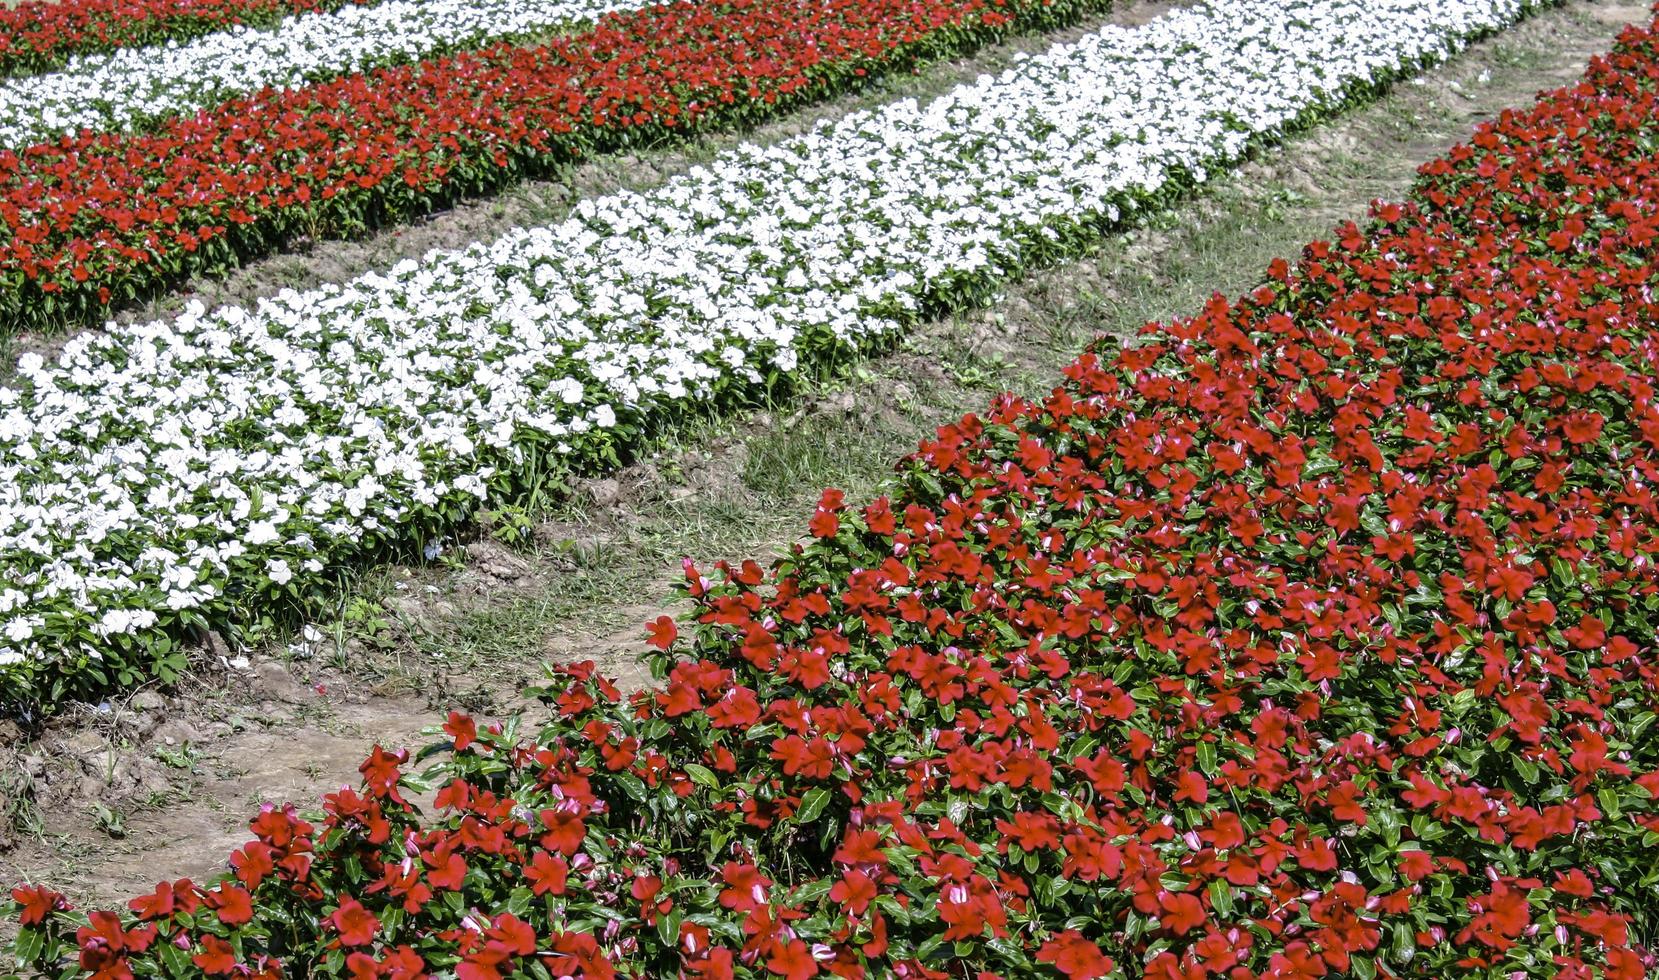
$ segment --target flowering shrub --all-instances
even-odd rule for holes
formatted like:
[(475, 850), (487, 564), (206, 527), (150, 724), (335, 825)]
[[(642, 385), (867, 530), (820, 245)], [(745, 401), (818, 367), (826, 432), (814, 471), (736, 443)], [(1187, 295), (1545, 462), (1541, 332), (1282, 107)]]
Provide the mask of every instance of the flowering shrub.
[(267, 30), (234, 29), (210, 34), (181, 45), (127, 49), (74, 59), (57, 72), (0, 83), (0, 146), (21, 148), (82, 130), (130, 130), (170, 117), (210, 108), (225, 100), (271, 88), (288, 88), (373, 67), (413, 61), (440, 53), (562, 29), (610, 11), (645, 5), (639, 0), (386, 0), (373, 6), (352, 6), (290, 17)]
[(62, 64), (74, 55), (181, 39), (238, 24), (255, 25), (270, 23), (290, 13), (337, 9), (347, 0), (76, 0), (70, 3), (53, 0), (24, 0), (15, 7), (0, 9), (0, 77), (45, 71)]
[[(120, 911), (81, 916), (39, 885), (16, 888), (23, 966), (55, 974), (410, 977), (1109, 977), (1528, 976), (1641, 980), (1659, 961), (1640, 941), (1659, 930), (1659, 744), (1650, 735), (1659, 698), (1653, 639), (1659, 607), (1659, 422), (1655, 284), (1659, 32), (1633, 29), (1576, 84), (1491, 124), (1423, 173), (1406, 204), (1377, 206), (1368, 230), (1349, 223), (1235, 303), (1216, 298), (1197, 318), (1150, 328), (1142, 346), (1080, 358), (1045, 399), (999, 398), (989, 412), (940, 429), (901, 469), (895, 491), (860, 508), (827, 490), (808, 524), (810, 539), (769, 572), (752, 562), (684, 573), (696, 620), (685, 635), (666, 617), (649, 629), (663, 688), (626, 697), (585, 664), (561, 670), (543, 694), (552, 715), (534, 735), (450, 715), (443, 758), (420, 783), (403, 776), (408, 756), (375, 749), (360, 788), (329, 795), (320, 819), (267, 807), (221, 883), (165, 883)], [(418, 814), (405, 790), (436, 789), (433, 815)]]
[[(292, 90), (259, 92), (141, 134), (87, 131), (0, 155), (0, 327), (50, 327), (101, 315), (110, 303), (145, 295), (190, 274), (221, 269), (245, 256), (270, 251), (295, 235), (348, 234), (428, 208), (454, 195), (482, 191), (596, 150), (646, 142), (719, 121), (749, 121), (921, 55), (957, 50), (1006, 31), (1011, 18), (1030, 28), (1064, 20), (1101, 0), (745, 0), (718, 7), (687, 2), (610, 15), (588, 30), (532, 48), (504, 45)], [(1438, 48), (1449, 24), (1488, 28), (1530, 5), (1526, 0), (1458, 0), (1434, 23), (1405, 27), (1404, 45)], [(1362, 62), (1290, 81), (1294, 95), (1332, 74), (1365, 77), (1373, 72)], [(1234, 20), (1257, 6), (1221, 4)], [(1204, 39), (1236, 46), (1257, 40), (1247, 36)], [(1275, 30), (1295, 38), (1299, 26), (1290, 22)], [(1384, 8), (1419, 8), (1425, 5), (1394, 0)]]
[(172, 671), (182, 658), (170, 638), (190, 627), (238, 628), (327, 586), (330, 570), (383, 546), (417, 545), (463, 521), (484, 498), (511, 502), (521, 475), (609, 464), (657, 423), (815, 371), (941, 307), (980, 302), (1002, 277), (1084, 246), (1124, 216), (1230, 162), (1284, 127), (1338, 108), (1396, 70), (1442, 55), (1470, 33), (1505, 23), (1526, 9), (1514, 0), (1251, 0), (1180, 9), (1139, 29), (1109, 28), (923, 104), (905, 100), (773, 146), (743, 146), (653, 191), (583, 202), (572, 219), (305, 293), (286, 293), (251, 310), (229, 309), (75, 338), (52, 365), (25, 355), (16, 385), (0, 393), (0, 703), (51, 701)]

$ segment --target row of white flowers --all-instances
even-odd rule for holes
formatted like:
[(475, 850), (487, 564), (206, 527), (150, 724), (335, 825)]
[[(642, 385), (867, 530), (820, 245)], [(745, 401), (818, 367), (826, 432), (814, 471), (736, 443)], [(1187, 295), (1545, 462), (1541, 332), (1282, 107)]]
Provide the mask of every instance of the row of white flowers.
[(609, 11), (647, 6), (650, 0), (387, 0), (373, 6), (348, 5), (334, 11), (297, 14), (268, 29), (236, 27), (190, 40), (79, 57), (55, 72), (0, 81), (0, 146), (19, 148), (83, 129), (125, 131), (165, 117), (191, 113), (269, 87), (282, 89), (385, 65), (415, 61), (442, 52), (537, 34), (595, 18)]
[(910, 99), (852, 115), (776, 146), (745, 145), (654, 190), (585, 201), (564, 224), (523, 230), (459, 251), (440, 251), (345, 284), (279, 295), (251, 309), (231, 308), (77, 338), (53, 364), (26, 355), (16, 389), (0, 389), (0, 659), (22, 672), (128, 648), (142, 631), (187, 619), (235, 620), (239, 611), (390, 538), (415, 544), (502, 492), (533, 455), (600, 458), (612, 440), (636, 437), (642, 422), (901, 328), (935, 304), (978, 298), (1025, 265), (1060, 255), (1176, 182), (1205, 180), (1206, 170), (1236, 160), (1253, 141), (1343, 103), (1361, 85), (1450, 52), (1463, 38), (1518, 18), (1529, 0), (1212, 0), (1133, 29), (1110, 27), (923, 104)]

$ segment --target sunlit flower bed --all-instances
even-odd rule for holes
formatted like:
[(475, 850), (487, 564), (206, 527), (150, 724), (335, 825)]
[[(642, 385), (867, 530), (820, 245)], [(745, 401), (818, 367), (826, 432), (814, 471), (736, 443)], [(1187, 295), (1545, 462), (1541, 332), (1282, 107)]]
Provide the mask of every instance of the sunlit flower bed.
[(297, 15), (264, 29), (233, 28), (180, 43), (124, 48), (108, 53), (78, 57), (55, 72), (0, 82), (0, 146), (20, 149), (84, 129), (121, 131), (141, 127), (175, 115), (188, 115), (268, 87), (282, 89), (380, 66), (414, 61), (444, 52), (565, 29), (612, 10), (644, 6), (643, 0), (386, 0), (371, 6), (353, 5)]
[[(691, 625), (650, 624), (662, 689), (623, 696), (584, 664), (562, 670), (546, 691), (542, 727), (487, 727), (452, 713), (429, 782), (401, 781), (408, 757), (375, 749), (361, 788), (329, 795), (321, 818), (267, 807), (221, 883), (167, 883), (118, 912), (74, 913), (48, 888), (18, 887), (22, 962), (44, 974), (410, 977), (977, 977), (1649, 977), (1659, 968), (1659, 865), (1656, 621), (1659, 607), (1659, 429), (1656, 278), (1659, 34), (1634, 30), (1577, 85), (1503, 118), (1425, 170), (1409, 198), (1273, 267), (1251, 295), (1147, 332), (1138, 346), (1081, 357), (1045, 398), (1000, 397), (987, 413), (943, 428), (902, 465), (894, 491), (861, 507), (825, 491), (802, 544), (777, 566), (686, 567)], [(422, 815), (404, 794), (435, 788), (434, 812)]]
[(16, 385), (0, 394), (0, 702), (46, 701), (175, 670), (182, 657), (171, 639), (182, 627), (243, 625), (323, 584), (337, 565), (387, 543), (421, 544), (465, 519), (484, 499), (510, 500), (520, 473), (611, 460), (651, 422), (756, 391), (897, 331), (933, 308), (981, 301), (1007, 275), (1085, 244), (1128, 212), (1238, 158), (1257, 140), (1325, 111), (1399, 69), (1446, 53), (1460, 37), (1520, 14), (1516, 0), (1364, 0), (1285, 3), (1229, 1), (1180, 10), (1138, 29), (1109, 28), (922, 105), (909, 100), (850, 117), (774, 147), (743, 146), (654, 191), (584, 202), (569, 222), (414, 261), (345, 285), (282, 295), (252, 310), (228, 309), (78, 337), (53, 364), (25, 355)]
[(338, 9), (344, 0), (73, 0), (23, 0), (13, 7), (0, 9), (0, 78), (51, 70), (78, 55), (190, 38), (235, 25), (265, 25), (294, 13)]
[[(521, 177), (546, 174), (584, 154), (659, 143), (708, 126), (749, 124), (927, 58), (945, 57), (1019, 30), (1054, 27), (1107, 4), (1099, 0), (746, 0), (732, 4), (679, 3), (608, 15), (587, 29), (532, 47), (505, 44), (289, 90), (262, 92), (135, 134), (88, 131), (0, 156), (0, 329), (56, 329), (101, 318), (111, 306), (154, 294), (195, 274), (215, 275), (248, 258), (278, 250), (298, 236), (352, 235), (432, 209), (461, 195), (493, 191)], [(1354, 62), (1331, 30), (1355, 5), (1306, 6), (1309, 25), (1274, 27), (1259, 4), (1223, 5), (1226, 24), (1247, 23), (1252, 33), (1194, 35), (1199, 45), (1270, 45), (1265, 57), (1314, 37), (1309, 54), (1332, 54), (1335, 63), (1308, 62), (1277, 82), (1254, 70), (1242, 82), (1246, 93), (1272, 86), (1270, 104), (1300, 106), (1334, 80), (1368, 77), (1403, 53), (1439, 51), (1446, 38), (1508, 21), (1527, 0), (1461, 0), (1440, 6), (1389, 0), (1361, 21)], [(1096, 115), (1142, 105), (1135, 92), (1089, 92)], [(1145, 33), (1147, 56), (1200, 63), (1203, 56), (1156, 47), (1161, 30)], [(1398, 35), (1375, 31), (1370, 24), (1398, 25)], [(1048, 97), (1008, 90), (1006, 98)], [(1213, 106), (1204, 116), (1222, 126)], [(1254, 107), (1236, 103), (1247, 119)]]
[[(103, 313), (109, 303), (145, 294), (182, 277), (280, 247), (290, 235), (348, 234), (429, 208), (459, 194), (485, 191), (593, 151), (666, 139), (707, 124), (752, 122), (927, 57), (963, 51), (1014, 29), (1048, 28), (1105, 5), (1104, 0), (835, 0), (754, 0), (726, 6), (684, 2), (608, 16), (567, 36), (529, 47), (507, 44), (229, 102), (138, 135), (90, 131), (0, 156), (0, 270), (17, 274), (0, 282), (0, 327), (53, 326)], [(574, 0), (562, 10), (597, 9), (604, 0)], [(452, 9), (462, 23), (474, 16), (463, 5)], [(518, 0), (502, 9), (531, 10)]]

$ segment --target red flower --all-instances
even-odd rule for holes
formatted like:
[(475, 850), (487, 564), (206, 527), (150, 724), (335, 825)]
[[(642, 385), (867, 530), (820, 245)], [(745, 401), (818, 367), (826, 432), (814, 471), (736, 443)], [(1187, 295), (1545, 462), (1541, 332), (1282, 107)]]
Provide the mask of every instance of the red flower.
[(257, 888), (276, 869), (274, 848), (262, 841), (253, 841), (231, 855), (230, 863), (238, 879), (249, 889)]
[(153, 927), (125, 931), (115, 913), (100, 910), (89, 913), (89, 925), (76, 930), (76, 940), (80, 947), (79, 961), (82, 967), (93, 975), (94, 980), (130, 980), (132, 973), (127, 961), (129, 956), (139, 954), (147, 950), (157, 934)]
[(563, 858), (543, 851), (535, 854), (525, 869), (525, 878), (531, 882), (532, 893), (538, 896), (550, 893), (556, 895), (565, 895), (569, 870), (569, 866)]
[(368, 789), (375, 797), (403, 802), (398, 787), (402, 777), (401, 766), (408, 761), (408, 752), (401, 749), (394, 753), (389, 753), (376, 744), (370, 757), (359, 768)]
[(1570, 414), (1565, 420), (1563, 426), (1563, 433), (1570, 442), (1576, 445), (1592, 443), (1599, 439), (1603, 430), (1604, 419), (1599, 413), (1592, 411), (1578, 411)]
[(204, 973), (210, 976), (229, 975), (237, 970), (237, 962), (233, 946), (216, 936), (206, 935), (200, 939), (202, 951), (193, 955), (192, 960)]
[(732, 950), (718, 947), (709, 950), (705, 956), (688, 962), (684, 968), (686, 975), (701, 980), (735, 980), (735, 957)]
[(133, 899), (127, 905), (135, 913), (140, 921), (167, 920), (177, 913), (191, 913), (198, 907), (200, 900), (192, 883), (187, 879), (180, 879), (174, 883), (159, 883), (153, 894)]
[(1399, 865), (1401, 874), (1409, 880), (1414, 881), (1420, 880), (1433, 872), (1434, 863), (1432, 859), (1426, 852), (1414, 849), (1402, 851), (1399, 856)]
[(71, 908), (63, 894), (39, 886), (29, 885), (18, 885), (11, 890), (11, 897), (22, 906), (19, 921), (21, 925), (29, 927), (42, 925), (53, 912)]
[(672, 646), (678, 635), (678, 629), (675, 621), (672, 617), (665, 615), (659, 617), (648, 625), (649, 642), (651, 646), (666, 651)]
[(1058, 849), (1060, 845), (1060, 823), (1053, 815), (1046, 813), (1018, 812), (1013, 821), (997, 820), (995, 825), (1002, 838), (997, 845), (1005, 853), (1010, 844), (1017, 845), (1027, 852), (1048, 849)]
[[(69, 314), (97, 316), (107, 299), (213, 263), (228, 249), (249, 252), (269, 248), (278, 230), (328, 202), (328, 231), (408, 214), (454, 192), (503, 183), (523, 171), (599, 147), (667, 136), (710, 120), (744, 121), (908, 59), (920, 45), (990, 36), (1007, 18), (981, 0), (940, 0), (920, 11), (908, 0), (815, 4), (771, 1), (731, 8), (668, 3), (614, 13), (539, 45), (499, 44), (284, 90), (265, 90), (134, 133), (80, 133), (23, 149), (0, 166), (0, 254), (0, 273), (13, 277), (11, 313), (35, 315), (34, 293), (53, 295), (53, 321)], [(835, 534), (839, 493), (828, 495), (812, 526), (817, 533)], [(337, 3), (341, 0), (217, 0), (222, 3)], [(1040, 22), (1042, 7), (1012, 8)], [(130, 0), (154, 11), (169, 0)]]
[(864, 872), (854, 869), (848, 869), (831, 889), (829, 895), (832, 900), (842, 905), (854, 915), (863, 915), (878, 894), (878, 889), (874, 880)]
[(1038, 962), (1048, 963), (1073, 980), (1093, 980), (1110, 975), (1113, 969), (1113, 961), (1104, 955), (1096, 944), (1090, 941), (1077, 931), (1069, 929), (1058, 934), (1040, 947), (1037, 953)]
[(844, 835), (841, 843), (833, 855), (833, 859), (836, 863), (860, 868), (878, 869), (886, 866), (888, 859), (882, 848), (882, 837), (879, 831), (872, 829), (849, 829)]
[(451, 844), (425, 856), (429, 869), (426, 877), (430, 887), (447, 891), (460, 891), (464, 884), (468, 866), (463, 856), (448, 849)]
[(538, 817), (547, 832), (540, 837), (541, 847), (569, 856), (576, 854), (581, 848), (586, 835), (586, 824), (579, 815), (567, 809), (543, 810)]
[(486, 938), (490, 944), (498, 945), (502, 949), (515, 956), (528, 956), (536, 952), (537, 936), (533, 927), (510, 913), (502, 913), (493, 920), (491, 927), (485, 933)]
[(760, 717), (760, 707), (753, 691), (747, 688), (736, 688), (729, 691), (718, 701), (708, 707), (706, 713), (712, 725), (717, 728), (730, 729), (745, 729), (757, 723)]
[(1248, 838), (1243, 824), (1237, 814), (1230, 811), (1223, 811), (1212, 818), (1208, 829), (1204, 835), (1218, 850), (1226, 850), (1238, 847), (1245, 843)]
[[(685, 564), (700, 660), (674, 665), (668, 688), (623, 699), (590, 663), (572, 669), (535, 741), (458, 763), (431, 817), (372, 793), (333, 793), (321, 835), (285, 809), (263, 812), (235, 866), (271, 922), (373, 894), (443, 967), (468, 980), (527, 971), (601, 979), (677, 957), (686, 976), (996, 977), (995, 966), (1080, 978), (1116, 969), (1089, 935), (1107, 936), (1148, 977), (1345, 975), (1389, 935), (1412, 941), (1416, 974), (1479, 973), (1548, 960), (1562, 980), (1646, 976), (1655, 962), (1639, 938), (1641, 835), (1658, 830), (1659, 766), (1637, 727), (1658, 680), (1644, 616), (1658, 594), (1659, 412), (1651, 323), (1659, 170), (1644, 142), (1659, 115), (1659, 36), (1635, 30), (1586, 79), (1527, 113), (1507, 113), (1420, 176), (1412, 202), (1377, 209), (1384, 224), (1345, 225), (1240, 301), (1212, 300), (1197, 318), (1156, 326), (1138, 346), (1086, 354), (1040, 399), (1000, 396), (987, 413), (939, 428), (905, 464), (898, 491), (845, 534), (798, 544), (779, 565), (722, 564), (718, 583)], [(180, 951), (209, 950), (198, 931), (173, 939), (194, 889), (174, 885), (138, 900), (141, 915), (168, 917), (169, 945), (106, 914), (80, 935), (86, 968), (106, 978), (165, 973)], [(419, 892), (429, 886), (533, 897), (536, 928), (548, 894), (640, 909), (602, 935), (533, 933), (529, 922)], [(1405, 807), (1404, 826), (1439, 825), (1460, 856), (1408, 839), (1391, 853), (1361, 832)], [(383, 970), (373, 940), (322, 951), (357, 979), (422, 971), (418, 956)], [(692, 877), (718, 854), (699, 901), (718, 896), (711, 916), (666, 917), (667, 882)], [(834, 840), (827, 874), (780, 889), (760, 872)], [(603, 106), (607, 125), (631, 125), (646, 109), (638, 92)], [(1512, 878), (1497, 869), (1548, 849), (1550, 874)], [(250, 977), (316, 971), (316, 963), (254, 961)], [(1565, 433), (1606, 414), (1596, 441), (1579, 445)], [(694, 791), (697, 762), (718, 774), (719, 792)], [(841, 498), (826, 495), (818, 511), (848, 520)], [(48, 925), (54, 899), (24, 895)], [(706, 707), (711, 727), (670, 718)], [(939, 955), (916, 963), (924, 936)]]
[(249, 923), (253, 917), (252, 896), (244, 889), (228, 882), (222, 884), (213, 891), (206, 893), (206, 901), (210, 908), (214, 909), (220, 921), (225, 925), (234, 927)]
[(458, 752), (466, 751), (477, 739), (477, 730), (476, 725), (472, 718), (458, 711), (451, 711), (442, 729), (451, 737), (454, 750)]
[(820, 510), (809, 520), (809, 532), (816, 538), (833, 538), (839, 533), (839, 517), (834, 513)]
[(1206, 919), (1206, 915), (1198, 898), (1193, 894), (1164, 892), (1157, 897), (1162, 911), (1158, 920), (1167, 928), (1178, 934), (1184, 934), (1203, 925)]
[(719, 902), (723, 907), (740, 912), (750, 912), (766, 903), (771, 880), (761, 875), (754, 865), (728, 861), (721, 870), (721, 879), (725, 886), (720, 893)]
[(1188, 801), (1198, 804), (1206, 803), (1209, 797), (1208, 786), (1203, 776), (1197, 772), (1189, 770), (1181, 772), (1177, 778), (1177, 787), (1173, 798), (1178, 801)]
[(348, 897), (342, 900), (336, 910), (328, 916), (328, 921), (339, 935), (339, 944), (346, 946), (365, 946), (373, 943), (380, 927), (380, 922), (374, 914), (355, 899)]
[(775, 945), (766, 963), (768, 970), (789, 980), (809, 980), (819, 974), (819, 967), (808, 946), (800, 940), (793, 940)]

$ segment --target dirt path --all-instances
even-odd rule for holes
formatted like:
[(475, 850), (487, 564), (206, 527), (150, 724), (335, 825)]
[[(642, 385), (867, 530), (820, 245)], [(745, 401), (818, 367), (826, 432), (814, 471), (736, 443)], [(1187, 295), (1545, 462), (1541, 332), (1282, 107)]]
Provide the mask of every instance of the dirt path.
[(338, 615), (308, 640), (263, 652), (245, 665), (228, 649), (205, 659), (199, 677), (170, 696), (147, 691), (66, 717), (39, 741), (20, 745), (16, 732), (0, 731), (1, 800), (26, 801), (0, 836), (0, 881), (46, 880), (83, 902), (115, 902), (163, 878), (211, 876), (245, 836), (245, 821), (264, 800), (310, 801), (349, 781), (372, 744), (415, 745), (450, 705), (497, 717), (522, 705), (520, 692), (548, 660), (595, 659), (631, 687), (649, 680), (631, 660), (643, 647), (642, 622), (675, 607), (673, 583), (683, 554), (702, 562), (772, 553), (794, 538), (821, 486), (838, 485), (855, 497), (871, 494), (897, 458), (937, 425), (983, 405), (997, 389), (1041, 391), (1087, 340), (1102, 333), (1126, 336), (1144, 322), (1191, 311), (1212, 293), (1247, 290), (1273, 256), (1293, 252), (1343, 217), (1360, 217), (1371, 198), (1399, 196), (1420, 164), (1468, 133), (1476, 121), (1577, 76), (1589, 55), (1606, 49), (1620, 25), (1649, 18), (1643, 5), (1578, 0), (1487, 41), (1449, 64), (1215, 182), (1207, 192), (1104, 244), (1098, 254), (1010, 287), (995, 307), (923, 329), (888, 355), (868, 361), (843, 382), (788, 404), (696, 427), (653, 457), (611, 477), (586, 482), (539, 517), (529, 541), (511, 549), (483, 535), (424, 567), (390, 567), (367, 575), (343, 597)]

